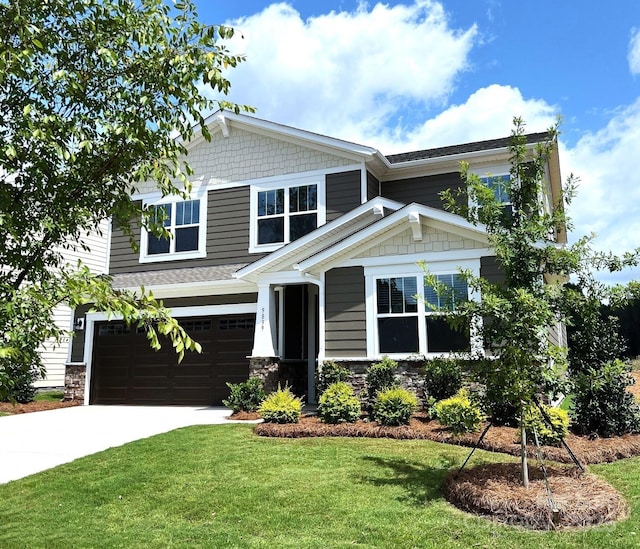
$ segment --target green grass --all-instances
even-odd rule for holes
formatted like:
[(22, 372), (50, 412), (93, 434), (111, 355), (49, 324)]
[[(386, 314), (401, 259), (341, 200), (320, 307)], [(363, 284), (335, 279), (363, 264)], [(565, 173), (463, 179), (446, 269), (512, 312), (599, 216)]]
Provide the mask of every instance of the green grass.
[(57, 390), (50, 390), (48, 391), (42, 391), (37, 393), (34, 398), (35, 401), (60, 401), (64, 396), (63, 391)]
[[(496, 524), (458, 511), (444, 500), (440, 488), (447, 471), (460, 465), (469, 449), (421, 441), (325, 438), (288, 440), (256, 437), (250, 425), (196, 426), (115, 448), (0, 487), (0, 547), (145, 547), (216, 547), (312, 548), (369, 547), (398, 548), (423, 547), (576, 548), (637, 547), (640, 542), (640, 517), (637, 510), (640, 493), (640, 458), (591, 468), (627, 495), (632, 511), (630, 519), (611, 526), (580, 531), (540, 533)], [(495, 453), (477, 452), (472, 463), (511, 459)]]

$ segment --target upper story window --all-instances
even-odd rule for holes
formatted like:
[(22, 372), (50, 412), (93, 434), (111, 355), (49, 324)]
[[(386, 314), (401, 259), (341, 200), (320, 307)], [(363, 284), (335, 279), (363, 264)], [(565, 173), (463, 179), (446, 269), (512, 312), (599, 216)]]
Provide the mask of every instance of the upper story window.
[(143, 229), (141, 236), (140, 257), (141, 262), (165, 261), (206, 257), (206, 229), (204, 221), (206, 208), (206, 201), (203, 197), (189, 200), (168, 202), (146, 205), (155, 221), (167, 229), (172, 237), (168, 238), (158, 237)]
[(480, 178), (483, 183), (493, 191), (496, 201), (501, 204), (510, 204), (511, 202), (508, 191), (509, 187), (510, 175), (497, 175), (499, 176), (483, 177)]
[(264, 185), (256, 185), (252, 187), (251, 203), (251, 252), (266, 251), (272, 251), (283, 245), (294, 241), (314, 230), (325, 222), (325, 210), (323, 202), (324, 190), (324, 182), (319, 182), (316, 177), (315, 182), (295, 180), (288, 184)]

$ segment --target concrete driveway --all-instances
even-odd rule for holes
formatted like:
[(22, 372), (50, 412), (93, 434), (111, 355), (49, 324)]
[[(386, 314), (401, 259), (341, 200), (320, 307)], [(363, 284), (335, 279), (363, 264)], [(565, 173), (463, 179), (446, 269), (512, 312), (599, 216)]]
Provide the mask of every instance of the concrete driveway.
[(109, 448), (183, 427), (193, 425), (229, 423), (225, 418), (231, 413), (229, 409), (221, 407), (103, 406), (92, 405), (58, 409), (54, 410), (0, 417), (0, 483), (6, 483)]

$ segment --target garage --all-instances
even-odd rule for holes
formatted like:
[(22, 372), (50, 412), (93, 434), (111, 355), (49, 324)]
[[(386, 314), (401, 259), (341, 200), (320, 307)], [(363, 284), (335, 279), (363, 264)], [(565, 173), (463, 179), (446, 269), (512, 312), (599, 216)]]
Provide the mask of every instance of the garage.
[(95, 322), (91, 375), (90, 404), (178, 405), (220, 405), (229, 392), (226, 382), (237, 383), (247, 379), (249, 372), (249, 357), (252, 349), (255, 321), (255, 314), (182, 318), (180, 323), (189, 335), (202, 345), (202, 353), (186, 353), (182, 363), (178, 364), (176, 355), (169, 340), (162, 341), (162, 349), (156, 352), (150, 347), (144, 331), (117, 321)]

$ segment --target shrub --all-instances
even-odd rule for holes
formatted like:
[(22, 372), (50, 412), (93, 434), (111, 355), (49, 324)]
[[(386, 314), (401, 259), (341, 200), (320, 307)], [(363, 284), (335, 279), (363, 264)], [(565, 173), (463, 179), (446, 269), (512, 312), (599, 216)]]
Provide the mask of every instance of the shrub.
[(444, 426), (450, 428), (454, 435), (456, 435), (479, 430), (484, 417), (479, 407), (470, 401), (467, 389), (460, 389), (454, 396), (439, 402), (435, 404), (435, 409), (438, 420)]
[(372, 364), (367, 370), (366, 377), (368, 404), (370, 408), (375, 401), (378, 393), (392, 388), (399, 387), (400, 383), (397, 373), (398, 363), (386, 356), (378, 363)]
[(418, 407), (418, 400), (415, 394), (408, 390), (401, 387), (394, 387), (378, 392), (373, 405), (373, 417), (379, 423), (386, 426), (395, 426), (408, 424), (411, 417)]
[(318, 398), (326, 391), (328, 387), (334, 383), (348, 381), (350, 374), (349, 370), (333, 361), (324, 361), (316, 371), (315, 376), (316, 397)]
[(333, 424), (358, 421), (360, 415), (361, 407), (358, 399), (355, 395), (352, 387), (344, 382), (340, 381), (332, 384), (324, 391), (318, 402), (318, 415), (323, 422)]
[(302, 400), (294, 395), (291, 391), (289, 387), (281, 388), (279, 385), (278, 390), (268, 395), (261, 404), (258, 411), (265, 422), (284, 424), (285, 423), (298, 423), (301, 414), (303, 405)]
[(569, 423), (569, 416), (567, 411), (562, 409), (543, 405), (544, 410), (551, 421), (551, 425), (548, 424), (537, 406), (531, 406), (525, 411), (524, 418), (524, 424), (528, 441), (535, 441), (534, 434), (534, 427), (538, 438), (539, 443), (543, 445), (559, 445), (562, 439), (566, 437), (568, 433)]
[(35, 381), (40, 377), (40, 371), (38, 365), (33, 365), (29, 366), (13, 362), (10, 360), (4, 360), (1, 368), (3, 368), (11, 381), (9, 387), (0, 387), (0, 400), (9, 401), (14, 401), (20, 403), (28, 403), (33, 401), (37, 391), (34, 385)]
[(224, 405), (236, 412), (244, 411), (247, 412), (252, 412), (256, 411), (266, 396), (263, 388), (262, 381), (256, 377), (251, 377), (246, 381), (238, 384), (226, 383), (230, 390), (230, 396), (226, 399), (222, 401)]
[(597, 369), (591, 368), (583, 373), (573, 375), (574, 387), (572, 415), (574, 430), (580, 434), (608, 437), (640, 432), (640, 408), (627, 388), (634, 383), (633, 377), (629, 373), (631, 369), (630, 365), (620, 360), (614, 360)]
[(450, 359), (438, 357), (431, 360), (426, 361), (424, 367), (424, 381), (425, 391), (428, 397), (432, 397), (437, 401), (453, 396), (462, 386), (462, 369), (459, 361), (454, 359)]

